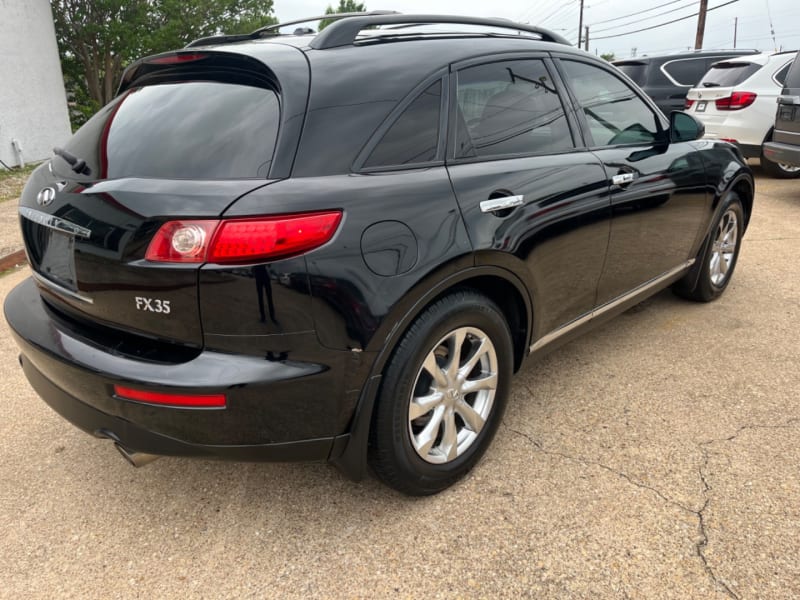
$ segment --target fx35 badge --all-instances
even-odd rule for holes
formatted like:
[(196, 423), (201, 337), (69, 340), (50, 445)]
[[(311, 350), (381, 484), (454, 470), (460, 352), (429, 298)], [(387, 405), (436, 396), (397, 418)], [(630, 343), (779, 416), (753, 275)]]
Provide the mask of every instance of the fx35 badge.
[(141, 311), (166, 314), (170, 314), (171, 310), (170, 301), (136, 296), (135, 299), (136, 309)]

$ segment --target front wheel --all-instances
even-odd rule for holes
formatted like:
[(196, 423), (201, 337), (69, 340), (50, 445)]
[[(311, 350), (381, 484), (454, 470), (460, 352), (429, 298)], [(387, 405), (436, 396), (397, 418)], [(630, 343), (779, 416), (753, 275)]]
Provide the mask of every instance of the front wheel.
[(512, 373), (513, 351), (509, 329), (499, 308), (487, 298), (473, 291), (458, 291), (439, 300), (420, 315), (405, 334), (385, 370), (370, 434), (370, 463), (376, 475), (391, 487), (410, 495), (427, 495), (439, 492), (463, 477), (479, 459), (490, 442), (499, 424), (509, 390)]
[(723, 293), (729, 283), (738, 259), (744, 227), (744, 215), (741, 201), (737, 193), (731, 192), (724, 202), (702, 253), (698, 257), (696, 265), (687, 275), (674, 286), (675, 293), (690, 300), (708, 302), (717, 298)]

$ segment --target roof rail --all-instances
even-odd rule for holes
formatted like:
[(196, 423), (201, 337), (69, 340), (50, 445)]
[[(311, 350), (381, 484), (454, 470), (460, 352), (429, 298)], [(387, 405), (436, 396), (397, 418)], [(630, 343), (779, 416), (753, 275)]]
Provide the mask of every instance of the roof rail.
[(335, 13), (299, 19), (282, 23), (278, 23), (267, 25), (247, 34), (215, 35), (197, 39), (187, 44), (186, 48), (214, 44), (222, 44), (255, 39), (264, 36), (270, 35), (275, 36), (279, 35), (278, 30), (284, 27), (294, 25), (324, 20), (335, 21), (352, 17), (391, 15), (400, 14), (395, 11), (383, 10), (377, 10), (366, 12)]
[(361, 31), (366, 28), (379, 25), (406, 24), (457, 24), (485, 26), (526, 32), (538, 35), (542, 40), (571, 46), (572, 44), (560, 35), (546, 29), (499, 18), (481, 18), (447, 15), (407, 15), (392, 13), (377, 15), (355, 15), (340, 21), (333, 23), (317, 35), (310, 43), (310, 47), (316, 49), (326, 49), (352, 45)]

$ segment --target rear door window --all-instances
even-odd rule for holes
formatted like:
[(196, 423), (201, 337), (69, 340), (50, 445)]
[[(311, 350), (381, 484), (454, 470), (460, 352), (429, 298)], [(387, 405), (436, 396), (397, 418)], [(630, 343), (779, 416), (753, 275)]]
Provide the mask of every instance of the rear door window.
[(563, 107), (553, 81), (543, 61), (533, 59), (499, 62), (467, 68), (458, 72), (457, 97), (458, 107), (457, 124), (456, 158), (528, 154), (554, 153), (572, 149), (574, 145)]
[(436, 159), (439, 137), (439, 132), (442, 88), (441, 79), (430, 86), (410, 104), (384, 135), (372, 152), (364, 165), (365, 167), (396, 166), (430, 162)]
[(763, 66), (753, 62), (732, 61), (723, 61), (714, 64), (700, 81), (697, 87), (731, 87), (739, 85), (759, 70)]
[[(130, 89), (102, 109), (77, 132), (66, 147), (69, 152), (87, 161), (92, 171), (92, 178), (109, 179), (131, 177), (185, 179), (267, 178), (271, 163), (280, 121), (279, 101), (276, 92), (266, 88), (210, 81), (189, 81), (152, 85)], [(70, 172), (65, 164), (61, 171)]]

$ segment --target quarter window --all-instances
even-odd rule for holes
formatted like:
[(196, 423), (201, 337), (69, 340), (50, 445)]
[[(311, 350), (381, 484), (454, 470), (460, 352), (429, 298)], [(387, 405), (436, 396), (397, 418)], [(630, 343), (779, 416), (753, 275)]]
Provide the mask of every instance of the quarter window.
[(703, 58), (690, 58), (692, 59), (675, 60), (667, 62), (662, 67), (675, 82), (683, 86), (694, 86), (703, 76), (706, 71), (706, 60)]
[(396, 120), (374, 149), (365, 163), (364, 167), (393, 166), (430, 162), (436, 159), (439, 136), (441, 97), (441, 79), (430, 86), (415, 99)]
[(638, 95), (625, 82), (599, 67), (565, 59), (562, 63), (566, 77), (575, 94), (588, 123), (595, 146), (609, 146), (650, 143), (654, 142), (659, 131), (656, 115)]
[(520, 154), (553, 153), (572, 149), (574, 145), (564, 111), (552, 79), (542, 60), (516, 60), (482, 65), (465, 69), (458, 73), (458, 101), (456, 158)]

